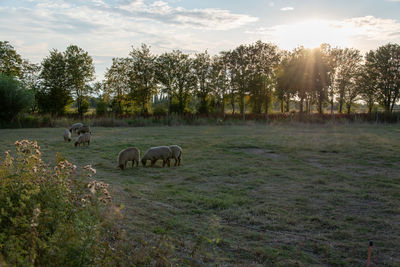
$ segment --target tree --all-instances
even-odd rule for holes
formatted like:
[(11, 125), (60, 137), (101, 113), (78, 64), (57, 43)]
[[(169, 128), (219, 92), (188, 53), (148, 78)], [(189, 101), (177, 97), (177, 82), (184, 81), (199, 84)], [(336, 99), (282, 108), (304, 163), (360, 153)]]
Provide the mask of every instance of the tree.
[(221, 107), (221, 112), (225, 118), (225, 101), (230, 82), (229, 83), (228, 58), (228, 52), (221, 52), (221, 54), (213, 57), (211, 67), (211, 78), (210, 82), (212, 91), (217, 102), (217, 105)]
[(0, 41), (0, 74), (1, 74), (12, 77), (19, 77), (21, 76), (22, 64), (22, 59), (21, 57), (16, 51), (12, 45), (10, 45), (8, 41)]
[(177, 110), (179, 114), (184, 114), (193, 91), (196, 86), (197, 82), (196, 77), (193, 70), (193, 59), (189, 58), (188, 54), (183, 54), (179, 52), (177, 55), (177, 59), (179, 63), (179, 71), (175, 74), (177, 75), (176, 80), (176, 91), (174, 92), (174, 96), (177, 100), (178, 104)]
[(368, 112), (370, 115), (372, 112), (372, 110), (377, 100), (377, 91), (378, 93), (376, 78), (371, 70), (364, 65), (362, 65), (360, 70), (360, 74), (357, 80), (356, 84), (358, 88), (358, 90), (362, 100), (367, 104)]
[(148, 114), (148, 105), (150, 101), (152, 96), (156, 93), (157, 87), (157, 82), (155, 72), (155, 61), (156, 57), (151, 54), (148, 46), (142, 43), (141, 49), (133, 49), (130, 53), (129, 78), (129, 82), (130, 96), (141, 106), (141, 110), (142, 114)]
[(7, 76), (3, 74), (0, 74), (0, 121), (6, 122), (10, 122), (21, 112), (29, 108), (33, 102), (33, 96), (30, 92), (26, 90), (21, 82), (12, 77)]
[(289, 112), (290, 105), (290, 100), (294, 92), (293, 91), (290, 84), (291, 77), (290, 76), (290, 63), (292, 54), (287, 52), (282, 52), (282, 58), (281, 62), (278, 66), (276, 72), (276, 88), (275, 93), (277, 98), (280, 103), (280, 107), (282, 114), (285, 110), (285, 112)]
[(159, 56), (156, 60), (156, 75), (158, 83), (162, 86), (161, 92), (167, 94), (167, 120), (171, 110), (171, 100), (172, 96), (177, 90), (177, 81), (178, 75), (177, 75), (181, 68), (180, 63), (180, 59), (181, 51), (174, 51), (170, 53), (165, 53)]
[(38, 103), (39, 110), (43, 112), (48, 112), (54, 115), (64, 114), (66, 106), (72, 102), (72, 99), (69, 88), (66, 61), (64, 55), (56, 50), (51, 50), (49, 56), (44, 59), (41, 64), (42, 68), (39, 76), (40, 80), (40, 87), (36, 96)]
[(276, 75), (276, 71), (280, 58), (277, 47), (278, 46), (257, 41), (257, 42), (248, 46), (248, 56), (249, 64), (247, 68), (248, 82), (248, 86), (250, 95), (250, 99), (253, 104), (253, 112), (260, 114), (263, 106), (265, 106), (265, 114), (268, 115), (269, 106), (272, 99), (273, 92), (273, 88), (275, 88)]
[(197, 96), (200, 100), (200, 105), (198, 109), (199, 113), (204, 113), (204, 114), (208, 113), (209, 109), (208, 104), (208, 97), (211, 90), (211, 59), (209, 54), (205, 51), (204, 53), (200, 53), (195, 55), (195, 59), (193, 61), (193, 69), (197, 79), (197, 83), (196, 92)]
[(41, 69), (40, 65), (30, 63), (30, 62), (26, 60), (22, 60), (22, 68), (21, 75), (22, 75), (20, 79), (26, 89), (31, 92), (32, 95), (35, 96), (35, 100), (31, 107), (31, 111), (34, 112), (38, 109), (38, 105), (36, 97), (38, 93), (40, 86), (40, 81), (39, 77)]
[(347, 112), (350, 113), (351, 107), (355, 99), (358, 95), (358, 88), (356, 82), (358, 78), (360, 71), (360, 65), (362, 58), (360, 51), (353, 49), (345, 48), (338, 51), (337, 57), (337, 66), (335, 78), (335, 85), (338, 96), (339, 109), (339, 113), (342, 113), (343, 105), (346, 104)]
[(105, 93), (113, 97), (115, 102), (117, 103), (115, 111), (118, 114), (122, 114), (124, 110), (123, 109), (123, 103), (126, 99), (126, 97), (129, 92), (129, 74), (130, 60), (127, 58), (112, 58), (112, 66), (106, 70), (105, 77), (104, 87)]
[(85, 98), (90, 93), (92, 87), (88, 86), (87, 87), (88, 83), (94, 80), (95, 68), (94, 70), (93, 60), (91, 56), (89, 56), (87, 52), (75, 45), (69, 45), (64, 53), (66, 65), (66, 75), (68, 87), (72, 94), (76, 99), (79, 114), (82, 118), (84, 111), (83, 107)]
[(392, 44), (388, 44), (380, 47), (375, 51), (371, 51), (366, 54), (366, 61), (365, 65), (370, 76), (375, 78), (377, 93), (377, 99), (384, 108), (386, 112), (392, 112), (395, 105), (399, 97), (400, 89), (400, 45), (396, 44)]
[(328, 98), (327, 94), (327, 90), (330, 84), (329, 75), (328, 77), (329, 68), (327, 64), (324, 59), (323, 54), (320, 48), (316, 48), (311, 51), (310, 57), (307, 63), (306, 75), (308, 76), (310, 89), (315, 96), (319, 113), (322, 114), (323, 112), (323, 106)]

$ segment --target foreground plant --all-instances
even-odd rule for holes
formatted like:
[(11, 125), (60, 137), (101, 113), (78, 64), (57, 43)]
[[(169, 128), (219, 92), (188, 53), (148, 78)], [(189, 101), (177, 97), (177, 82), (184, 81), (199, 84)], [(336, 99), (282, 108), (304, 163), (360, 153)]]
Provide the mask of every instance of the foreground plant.
[(0, 162), (0, 265), (6, 264), (18, 266), (51, 266), (56, 265), (81, 266), (111, 264), (118, 260), (117, 247), (121, 232), (113, 222), (121, 212), (113, 205), (107, 184), (92, 179), (96, 172), (90, 165), (80, 169), (57, 154), (56, 165), (51, 167), (41, 159), (40, 148), (36, 141), (21, 140), (15, 142), (16, 152), (14, 156), (10, 151), (5, 151), (5, 157)]

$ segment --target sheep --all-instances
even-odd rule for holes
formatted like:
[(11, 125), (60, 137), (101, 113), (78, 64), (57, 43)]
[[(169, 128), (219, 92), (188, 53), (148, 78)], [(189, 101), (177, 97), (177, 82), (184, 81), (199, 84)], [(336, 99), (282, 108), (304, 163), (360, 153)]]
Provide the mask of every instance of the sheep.
[(85, 142), (87, 142), (89, 147), (90, 143), (91, 137), (90, 133), (85, 133), (80, 135), (79, 135), (75, 143), (75, 147), (81, 144), (85, 145)]
[(71, 140), (71, 131), (70, 133), (69, 129), (65, 129), (64, 133), (63, 134), (64, 141), (66, 141), (70, 142)]
[(169, 147), (172, 152), (172, 156), (171, 158), (175, 159), (175, 163), (174, 166), (179, 166), (180, 164), (182, 153), (182, 148), (180, 146), (176, 145), (170, 145)]
[(119, 152), (118, 157), (118, 167), (122, 170), (127, 167), (126, 166), (128, 161), (132, 161), (132, 166), (133, 168), (135, 161), (137, 167), (139, 164), (140, 155), (140, 151), (138, 148), (134, 147), (129, 147), (131, 148), (127, 148)]
[(83, 133), (90, 133), (91, 135), (90, 127), (86, 125), (84, 125), (80, 127), (77, 129), (77, 134), (79, 135)]
[(84, 125), (83, 123), (76, 123), (72, 125), (69, 129), (69, 130), (72, 134), (72, 131), (76, 132), (76, 130)]
[(163, 167), (167, 164), (169, 168), (170, 166), (170, 158), (172, 157), (172, 153), (171, 149), (167, 146), (161, 146), (157, 147), (153, 147), (148, 150), (141, 159), (143, 166), (146, 166), (146, 161), (149, 160), (151, 161), (151, 166), (154, 166), (157, 160), (162, 159), (163, 161)]

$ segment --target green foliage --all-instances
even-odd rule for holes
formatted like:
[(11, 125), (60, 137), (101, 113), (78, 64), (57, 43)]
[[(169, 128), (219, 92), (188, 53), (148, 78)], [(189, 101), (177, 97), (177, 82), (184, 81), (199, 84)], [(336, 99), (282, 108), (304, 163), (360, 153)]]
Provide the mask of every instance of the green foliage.
[(66, 110), (66, 106), (72, 103), (72, 98), (70, 93), (67, 79), (66, 66), (66, 62), (63, 54), (55, 50), (51, 50), (49, 56), (42, 61), (42, 69), (40, 75), (41, 82), (41, 86), (37, 93), (36, 97), (38, 102), (38, 107), (41, 112), (50, 113), (53, 115), (57, 115), (64, 114)]
[(91, 178), (96, 171), (89, 165), (84, 167), (83, 174), (89, 176), (89, 180), (76, 175), (77, 167), (66, 160), (58, 153), (54, 167), (47, 165), (41, 158), (40, 148), (37, 143), (25, 140), (15, 142), (16, 154), (12, 155), (10, 151), (5, 151), (5, 156), (0, 165), (0, 177), (1, 181), (0, 194), (0, 254), (8, 264), (15, 266), (66, 266), (86, 266), (100, 264), (104, 261), (112, 260), (114, 256), (113, 248), (115, 244), (112, 240), (118, 238), (109, 223), (115, 218), (115, 209), (112, 205), (111, 198), (106, 185)]
[(89, 110), (90, 104), (86, 97), (81, 97), (83, 96), (79, 97), (78, 96), (77, 103), (81, 103), (78, 106), (78, 112), (79, 114), (83, 114), (87, 112)]
[(69, 45), (64, 53), (64, 55), (66, 66), (66, 73), (67, 83), (71, 94), (75, 96), (78, 108), (78, 112), (81, 117), (85, 112), (86, 102), (85, 97), (94, 89), (87, 84), (94, 80), (94, 75), (95, 71), (92, 57), (85, 51), (81, 48), (75, 45)]
[(101, 99), (96, 102), (96, 115), (102, 116), (100, 115), (105, 115), (107, 112), (108, 105), (107, 102), (102, 99)]
[(22, 83), (18, 81), (11, 77), (5, 76), (0, 74), (0, 122), (10, 122), (21, 112), (27, 109), (32, 105), (33, 101), (33, 95), (23, 87)]
[(21, 76), (22, 72), (22, 59), (21, 57), (16, 51), (12, 45), (10, 45), (8, 41), (0, 41), (0, 74), (13, 77), (20, 76)]

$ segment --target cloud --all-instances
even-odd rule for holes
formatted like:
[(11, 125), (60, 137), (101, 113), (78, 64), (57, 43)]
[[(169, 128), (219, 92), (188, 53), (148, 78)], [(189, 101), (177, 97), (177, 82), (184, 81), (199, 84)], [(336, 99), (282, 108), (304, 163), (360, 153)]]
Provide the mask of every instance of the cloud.
[(290, 49), (302, 45), (308, 47), (312, 47), (317, 46), (322, 43), (328, 43), (334, 46), (352, 46), (364, 51), (377, 48), (377, 46), (391, 42), (400, 43), (400, 22), (393, 19), (384, 19), (371, 16), (365, 16), (363, 17), (358, 17), (342, 20), (327, 20), (319, 19), (303, 21), (292, 24), (285, 24), (268, 27), (261, 27), (255, 30), (246, 32), (256, 38), (276, 43), (281, 47), (285, 49)]
[(235, 29), (256, 21), (259, 19), (245, 14), (233, 13), (229, 10), (212, 8), (202, 9), (187, 9), (180, 7), (172, 7), (169, 3), (162, 1), (151, 2), (142, 0), (131, 1), (127, 0), (115, 1), (116, 5), (104, 0), (77, 1), (63, 0), (38, 0), (13, 1), (8, 5), (0, 5), (0, 35), (5, 36), (23, 57), (37, 63), (47, 56), (50, 49), (57, 49), (63, 51), (69, 44), (76, 44), (89, 52), (96, 62), (96, 72), (100, 79), (105, 70), (111, 63), (111, 57), (123, 57), (127, 56), (132, 46), (139, 47), (142, 42), (151, 46), (154, 53), (160, 53), (174, 49), (179, 49), (183, 51), (203, 51), (207, 49), (216, 52), (220, 51), (218, 47), (225, 47), (226, 41), (222, 38), (205, 38), (204, 34), (217, 36), (226, 31)]
[(280, 11), (293, 11), (294, 9), (294, 7), (283, 7), (285, 8), (281, 8)]

